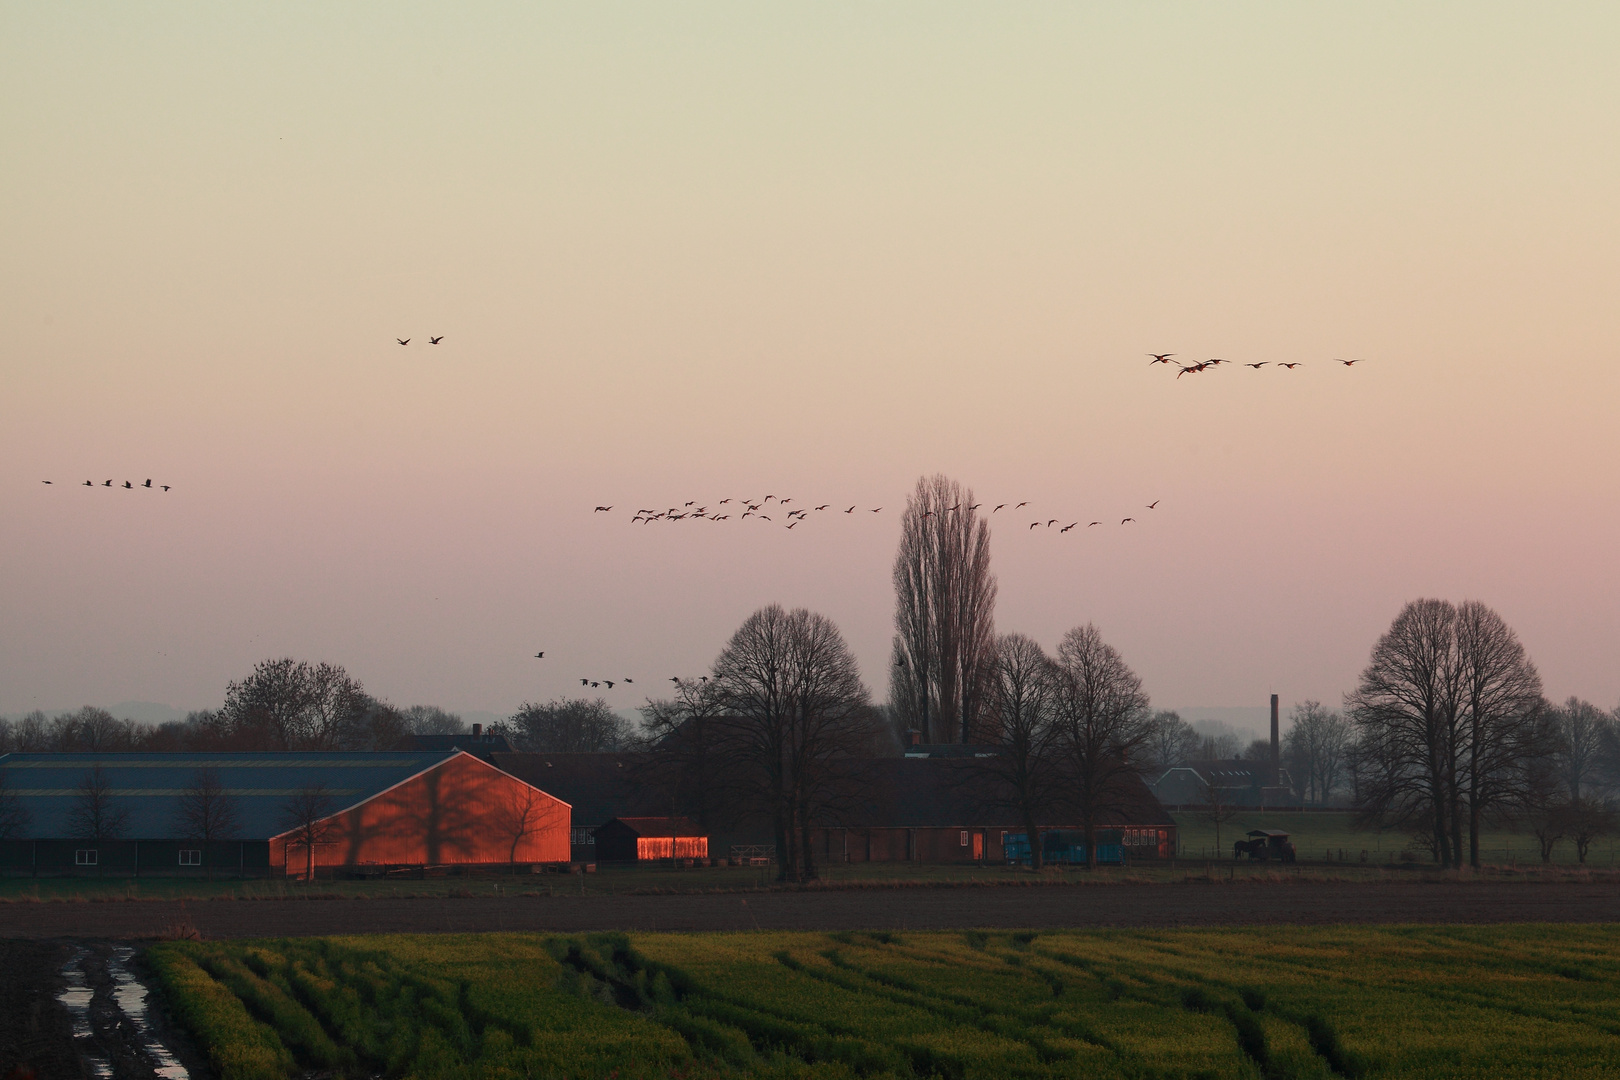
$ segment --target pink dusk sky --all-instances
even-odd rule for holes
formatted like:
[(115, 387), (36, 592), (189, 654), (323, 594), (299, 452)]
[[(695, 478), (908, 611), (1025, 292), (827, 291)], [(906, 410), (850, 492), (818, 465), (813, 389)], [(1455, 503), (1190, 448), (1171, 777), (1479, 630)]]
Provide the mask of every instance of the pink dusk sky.
[[(1519, 631), (1553, 696), (1620, 701), (1620, 64), (1620, 8), (1612, 4), (49, 5), (6, 3), (0, 21), (0, 713), (136, 700), (203, 709), (264, 657), (336, 661), (391, 702), (497, 713), (578, 690), (580, 676), (637, 680), (607, 696), (619, 708), (707, 667), (741, 619), (771, 601), (823, 611), (844, 629), (876, 698), (885, 699), (898, 512), (919, 474), (945, 472), (989, 503), (1030, 503), (993, 519), (998, 626), (1053, 645), (1068, 627), (1095, 621), (1164, 707), (1339, 701), (1403, 602), (1422, 596), (1487, 601)], [(628, 510), (772, 494), (836, 508), (804, 521), (630, 524)], [(1179, 381), (1147, 351), (1234, 363)], [(99, 487), (151, 477), (170, 492)]]

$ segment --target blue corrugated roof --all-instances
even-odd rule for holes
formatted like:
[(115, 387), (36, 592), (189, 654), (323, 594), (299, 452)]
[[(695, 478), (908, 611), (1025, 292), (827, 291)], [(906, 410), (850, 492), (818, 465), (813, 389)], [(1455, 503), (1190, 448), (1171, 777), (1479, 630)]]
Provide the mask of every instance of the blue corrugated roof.
[(235, 804), (238, 839), (266, 839), (287, 830), (284, 808), (288, 798), (311, 784), (324, 784), (334, 812), (351, 807), (456, 755), (457, 750), (422, 752), (81, 753), (14, 753), (0, 756), (7, 792), (19, 799), (31, 818), (19, 839), (65, 839), (73, 836), (69, 818), (80, 797), (79, 786), (92, 768), (100, 764), (112, 797), (128, 816), (122, 839), (175, 839), (186, 834), (176, 819), (180, 798), (194, 786), (194, 776), (201, 770), (214, 769)]

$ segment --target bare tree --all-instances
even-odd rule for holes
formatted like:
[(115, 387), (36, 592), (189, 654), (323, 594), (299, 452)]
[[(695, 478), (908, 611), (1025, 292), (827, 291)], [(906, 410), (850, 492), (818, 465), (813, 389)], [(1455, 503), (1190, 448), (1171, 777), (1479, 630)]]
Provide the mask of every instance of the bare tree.
[(41, 752), (50, 749), (48, 738), (48, 718), (42, 710), (33, 710), (22, 717), (13, 728), (11, 749), (16, 752)]
[(1140, 680), (1114, 648), (1106, 643), (1093, 624), (1070, 630), (1059, 645), (1057, 659), (1058, 677), (1055, 748), (1066, 774), (1068, 800), (1079, 815), (1083, 827), (1089, 866), (1096, 866), (1096, 832), (1098, 820), (1111, 810), (1122, 809), (1131, 801), (1137, 769), (1134, 761), (1149, 732), (1149, 701)]
[(522, 751), (562, 753), (575, 752), (603, 752), (621, 749), (630, 738), (630, 724), (610, 707), (604, 699), (560, 699), (544, 704), (524, 702), (518, 710), (502, 727), (517, 748)]
[(491, 810), (490, 822), (499, 836), (508, 842), (509, 870), (515, 876), (516, 852), (526, 839), (557, 823), (559, 816), (555, 800), (525, 782), (507, 786), (501, 791)]
[(1320, 805), (1328, 801), (1344, 779), (1350, 745), (1354, 737), (1354, 727), (1339, 713), (1326, 709), (1319, 701), (1307, 700), (1293, 708), (1292, 725), (1283, 739), (1282, 754), (1299, 797), (1308, 804)]
[(994, 645), (994, 606), (998, 587), (990, 571), (989, 522), (975, 510), (973, 492), (941, 475), (920, 478), (901, 519), (902, 536), (895, 563), (896, 623), (891, 674), (891, 704), (901, 724), (921, 730), (925, 742), (974, 742), (979, 712), (985, 700)]
[(19, 839), (27, 829), (32, 819), (28, 809), (10, 786), (10, 770), (0, 765), (0, 841)]
[(222, 712), (236, 742), (242, 745), (283, 750), (345, 749), (354, 739), (372, 702), (359, 683), (340, 666), (327, 663), (314, 664), (285, 658), (262, 661), (245, 680), (229, 683)]
[(314, 853), (317, 846), (328, 842), (337, 829), (331, 818), (334, 808), (334, 801), (325, 784), (319, 782), (305, 785), (286, 798), (282, 806), (282, 816), (287, 846), (304, 846), (306, 853), (306, 882), (313, 882)]
[(1604, 710), (1572, 695), (1562, 707), (1549, 710), (1554, 740), (1553, 752), (1559, 780), (1566, 789), (1571, 800), (1578, 800), (1590, 795), (1599, 782), (1601, 761), (1608, 731), (1613, 722)]
[(460, 735), (466, 733), (467, 726), (460, 716), (435, 706), (413, 705), (401, 711), (409, 733), (416, 735)]
[(182, 836), (200, 841), (203, 846), (203, 858), (211, 879), (212, 865), (208, 860), (209, 844), (235, 836), (239, 823), (236, 799), (225, 786), (218, 771), (213, 768), (201, 768), (193, 772), (190, 786), (183, 791), (176, 803), (175, 825)]
[(1469, 836), (1469, 861), (1478, 866), (1478, 841), (1485, 812), (1492, 806), (1505, 807), (1527, 797), (1538, 732), (1542, 730), (1539, 677), (1511, 629), (1484, 604), (1423, 600), (1408, 603), (1376, 645), (1357, 689), (1345, 701), (1358, 731), (1357, 793), (1363, 820), (1394, 824), (1426, 838), (1442, 866), (1461, 866), (1465, 822)]
[(1213, 825), (1215, 832), (1215, 846), (1217, 857), (1222, 855), (1222, 826), (1236, 817), (1239, 811), (1237, 806), (1228, 799), (1226, 791), (1212, 781), (1205, 780), (1199, 790), (1199, 803), (1196, 812), (1201, 819)]
[(636, 755), (630, 763), (636, 779), (645, 789), (656, 792), (671, 816), (689, 817), (706, 830), (736, 822), (751, 802), (746, 782), (739, 791), (739, 776), (730, 766), (732, 727), (724, 718), (726, 709), (717, 684), (705, 678), (677, 681), (673, 697), (649, 702), (640, 709), (643, 719), (639, 744), (649, 752)]
[(115, 795), (111, 780), (101, 765), (96, 762), (81, 778), (76, 786), (74, 800), (69, 813), (69, 830), (74, 837), (92, 841), (103, 841), (120, 838), (127, 827), (128, 812)]
[(1451, 810), (1461, 733), (1455, 649), (1456, 609), (1446, 601), (1421, 600), (1408, 603), (1376, 645), (1356, 691), (1347, 696), (1347, 705), (1367, 752), (1366, 761), (1376, 766), (1362, 775), (1363, 817), (1410, 830), (1423, 827), (1444, 866), (1458, 865), (1460, 853), (1451, 846)]
[(1193, 759), (1200, 753), (1203, 741), (1193, 727), (1182, 719), (1176, 711), (1162, 710), (1152, 713), (1141, 749), (1141, 765), (1160, 774)]
[(1459, 754), (1461, 779), (1452, 781), (1452, 847), (1460, 848), (1461, 806), (1466, 808), (1468, 822), (1469, 866), (1481, 866), (1480, 841), (1486, 815), (1500, 809), (1507, 814), (1537, 780), (1532, 764), (1544, 756), (1545, 725), (1541, 680), (1515, 633), (1496, 612), (1477, 600), (1458, 605), (1456, 622), (1459, 702), (1463, 717), (1463, 749)]
[(1052, 662), (1036, 642), (1020, 633), (998, 637), (991, 670), (992, 675), (984, 716), (986, 733), (999, 752), (975, 759), (968, 772), (985, 802), (1015, 811), (1022, 820), (1030, 848), (1032, 869), (1039, 870), (1044, 866), (1040, 823), (1048, 820), (1064, 791), (1054, 754), (1058, 679)]
[(782, 880), (801, 881), (816, 877), (810, 835), (812, 824), (836, 800), (854, 762), (872, 739), (873, 714), (854, 659), (834, 623), (802, 608), (790, 612), (773, 604), (752, 614), (732, 637), (713, 666), (713, 682), (723, 709), (721, 745), (738, 781), (748, 787), (773, 821)]
[(1585, 865), (1590, 847), (1596, 840), (1615, 835), (1617, 824), (1616, 814), (1611, 808), (1596, 799), (1578, 796), (1571, 799), (1565, 809), (1565, 822), (1567, 835), (1575, 844), (1579, 863)]

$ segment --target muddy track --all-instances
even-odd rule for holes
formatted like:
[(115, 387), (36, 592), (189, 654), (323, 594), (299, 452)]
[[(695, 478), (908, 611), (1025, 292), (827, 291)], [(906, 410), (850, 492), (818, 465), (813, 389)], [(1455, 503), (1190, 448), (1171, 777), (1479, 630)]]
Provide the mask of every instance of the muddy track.
[(159, 1003), (148, 995), (134, 947), (114, 941), (54, 941), (44, 942), (0, 941), (0, 1076), (105, 1080), (205, 1080), (210, 1071), (187, 1037), (170, 1024)]
[(18, 938), (151, 939), (184, 922), (193, 925), (206, 938), (407, 932), (652, 930), (729, 931), (760, 929), (852, 930), (997, 927), (1180, 926), (1261, 924), (1571, 922), (1620, 921), (1620, 883), (1361, 883), (1120, 885), (1031, 888), (958, 888), (579, 897), (338, 899), (188, 902), (26, 903), (0, 905), (0, 936)]

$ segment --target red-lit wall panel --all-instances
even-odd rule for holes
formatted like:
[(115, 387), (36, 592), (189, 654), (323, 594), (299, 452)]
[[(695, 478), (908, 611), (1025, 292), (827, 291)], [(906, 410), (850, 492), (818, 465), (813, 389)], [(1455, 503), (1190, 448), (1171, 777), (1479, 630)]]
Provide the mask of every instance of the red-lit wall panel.
[[(381, 864), (430, 865), (519, 862), (526, 863), (569, 861), (570, 813), (569, 806), (468, 754), (461, 754), (424, 773), (330, 818), (314, 853), (317, 867)], [(307, 857), (304, 845), (288, 835), (271, 840), (272, 865), (285, 865), (288, 873), (302, 873)]]

